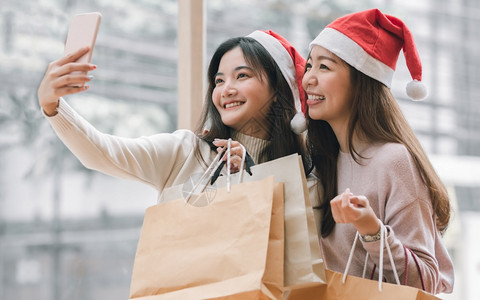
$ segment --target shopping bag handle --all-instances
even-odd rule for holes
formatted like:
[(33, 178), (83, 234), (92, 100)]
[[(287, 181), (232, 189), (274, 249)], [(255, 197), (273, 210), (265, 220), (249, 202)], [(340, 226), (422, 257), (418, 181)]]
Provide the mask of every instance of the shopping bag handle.
[(423, 291), (426, 291), (425, 288), (423, 277), (417, 257), (417, 255), (409, 248), (408, 248), (404, 245), (403, 245), (405, 257), (405, 266), (404, 285), (408, 284), (407, 283), (408, 275), (408, 264), (409, 258), (408, 260), (408, 255), (407, 251), (409, 251), (411, 254), (413, 258), (416, 265), (417, 271), (418, 271)]
[[(253, 175), (252, 171), (250, 168), (255, 165), (255, 163), (252, 158), (248, 152), (245, 152), (245, 172), (246, 172), (251, 176)], [(210, 179), (210, 184), (213, 185), (220, 175), (220, 172), (222, 172), (222, 170), (226, 163), (227, 162), (223, 161), (222, 162), (213, 175), (211, 181)]]
[[(210, 177), (209, 174), (214, 172), (216, 168), (215, 167), (219, 165), (222, 161), (221, 159), (218, 163), (217, 161), (221, 156), (224, 151), (224, 148), (221, 148), (217, 155), (215, 157), (211, 164), (207, 167), (207, 169), (202, 175), (198, 181), (194, 184), (192, 188), (185, 197), (185, 203), (188, 203), (195, 190), (197, 189), (200, 184)], [(205, 183), (203, 187), (202, 186), (201, 193), (206, 187)]]
[[(231, 143), (232, 139), (230, 137), (227, 142), (227, 151), (225, 155), (227, 156), (227, 191), (230, 192), (231, 180), (230, 182), (231, 172)], [(242, 149), (242, 153), (240, 169), (240, 175), (238, 181), (238, 183), (242, 183), (243, 179), (245, 161), (246, 155), (246, 151), (245, 147), (241, 144), (239, 144)]]
[[(393, 258), (389, 244), (385, 241), (388, 235), (386, 228), (380, 220), (381, 227), (380, 225), (380, 241), (379, 264), (379, 279), (378, 290), (381, 291), (382, 289), (383, 267), (383, 249), (386, 247), (396, 282), (400, 286), (400, 282)], [(351, 263), (356, 244), (359, 238), (359, 233), (357, 230), (355, 237), (347, 262), (347, 264), (342, 279), (342, 283), (345, 283), (346, 279)], [(365, 278), (366, 269), (367, 265), (368, 257), (368, 251), (365, 258), (364, 266), (362, 274), (362, 278)]]
[[(255, 164), (252, 158), (247, 151), (246, 153), (245, 151), (245, 171), (250, 175), (252, 175), (251, 167), (255, 165)], [(214, 173), (214, 174), (211, 179), (210, 184), (213, 185), (216, 181), (220, 175), (221, 171), (227, 162), (223, 161), (222, 162), (218, 167)]]
[[(188, 203), (190, 199), (193, 194), (198, 188), (200, 186), (199, 194), (204, 191), (212, 177), (213, 177), (217, 170), (225, 165), (224, 159), (226, 155), (227, 161), (227, 191), (230, 192), (230, 188), (231, 184), (230, 180), (231, 170), (231, 165), (230, 161), (231, 157), (231, 138), (229, 138), (227, 142), (227, 148), (221, 148), (216, 156), (197, 182), (189, 192), (185, 198), (185, 203)], [(243, 170), (245, 162), (246, 152), (245, 148), (241, 143), (240, 146), (242, 149), (242, 154), (240, 170), (239, 183), (243, 182)]]

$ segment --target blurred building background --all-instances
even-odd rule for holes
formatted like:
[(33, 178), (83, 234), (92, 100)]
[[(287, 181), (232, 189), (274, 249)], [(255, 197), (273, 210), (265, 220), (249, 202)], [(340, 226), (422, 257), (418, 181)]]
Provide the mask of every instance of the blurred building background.
[[(173, 0), (42, 0), (0, 0), (0, 300), (127, 299), (131, 272), (145, 208), (156, 203), (156, 191), (138, 183), (115, 179), (86, 170), (60, 142), (44, 119), (37, 104), (36, 91), (49, 62), (61, 57), (69, 23), (74, 14), (98, 10), (103, 16), (93, 59), (98, 68), (88, 93), (67, 98), (70, 104), (99, 129), (113, 134), (133, 137), (176, 130), (177, 120), (177, 61), (182, 59), (177, 50), (178, 2)], [(332, 20), (346, 13), (375, 7), (404, 20), (413, 32), (424, 67), (424, 79), (430, 90), (428, 100), (415, 103), (407, 98), (404, 87), (411, 80), (401, 54), (392, 90), (440, 175), (449, 188), (455, 210), (453, 220), (445, 238), (456, 267), (456, 285), (453, 295), (441, 295), (446, 299), (478, 299), (480, 274), (480, 239), (476, 230), (480, 224), (480, 106), (478, 95), (480, 91), (480, 2), (472, 0), (357, 0), (272, 0), (258, 1), (204, 0), (206, 8), (206, 49), (208, 61), (216, 46), (229, 37), (245, 35), (257, 29), (272, 29), (289, 39), (304, 56), (308, 55), (308, 43)]]

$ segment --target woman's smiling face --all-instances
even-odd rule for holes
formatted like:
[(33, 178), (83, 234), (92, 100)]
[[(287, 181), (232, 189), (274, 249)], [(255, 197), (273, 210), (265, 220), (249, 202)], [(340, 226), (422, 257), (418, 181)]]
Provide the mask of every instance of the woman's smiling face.
[(239, 132), (260, 138), (264, 138), (268, 135), (269, 127), (266, 117), (270, 108), (273, 98), (273, 92), (268, 83), (265, 72), (254, 71), (252, 67), (248, 65), (240, 48), (237, 47), (225, 53), (221, 59), (215, 78), (215, 85), (212, 95), (212, 100), (220, 115), (223, 123), (228, 126)]
[(309, 109), (309, 115), (311, 119), (327, 121), (332, 127), (337, 123), (347, 123), (350, 116), (352, 96), (351, 88), (350, 71), (348, 65), (335, 55), (321, 46), (315, 45), (312, 48), (307, 64), (306, 72), (304, 76), (302, 84), (308, 96), (307, 102)]

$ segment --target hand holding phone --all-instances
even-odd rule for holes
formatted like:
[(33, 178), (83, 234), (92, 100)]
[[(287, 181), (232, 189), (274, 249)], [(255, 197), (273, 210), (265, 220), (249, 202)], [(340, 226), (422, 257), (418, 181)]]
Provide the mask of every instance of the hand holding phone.
[[(93, 51), (99, 27), (102, 15), (98, 12), (94, 12), (90, 13), (79, 14), (75, 15), (70, 25), (66, 40), (64, 53), (65, 55), (70, 54), (76, 51), (81, 48), (88, 46), (90, 47), (90, 50), (84, 55), (79, 58), (76, 62), (81, 63), (90, 63), (92, 58)], [(77, 73), (82, 74), (82, 72), (72, 72), (72, 74)]]
[[(85, 76), (89, 71), (93, 70), (97, 67), (90, 64), (94, 46), (101, 18), (101, 13), (89, 13), (87, 14), (81, 14), (74, 17), (70, 26), (65, 45), (65, 55), (61, 58), (49, 64), (44, 76), (39, 86), (37, 93), (39, 103), (46, 115), (53, 116), (57, 113), (57, 109), (59, 102), (59, 98), (68, 95), (82, 92), (88, 89), (88, 85), (84, 83), (91, 80)], [(78, 61), (82, 64), (75, 64), (71, 65), (74, 71), (69, 74), (64, 71), (64, 66)], [(73, 74), (77, 76), (66, 76)]]

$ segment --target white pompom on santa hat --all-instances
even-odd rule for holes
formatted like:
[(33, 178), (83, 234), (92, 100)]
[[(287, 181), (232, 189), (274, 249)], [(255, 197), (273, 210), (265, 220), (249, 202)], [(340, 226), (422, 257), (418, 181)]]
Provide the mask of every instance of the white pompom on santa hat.
[(306, 118), (305, 117), (307, 105), (306, 104), (306, 95), (303, 89), (302, 84), (306, 61), (290, 43), (285, 38), (271, 30), (261, 31), (262, 30), (257, 30), (247, 36), (258, 41), (269, 53), (273, 57), (283, 76), (289, 85), (292, 92), (297, 113), (295, 114), (290, 123), (291, 128), (297, 135), (307, 130)]
[(315, 45), (321, 46), (330, 51), (361, 72), (381, 82), (390, 88), (400, 50), (403, 50), (407, 66), (413, 79), (406, 87), (406, 94), (414, 100), (423, 100), (427, 95), (427, 88), (422, 82), (422, 65), (411, 32), (401, 20), (393, 16), (383, 14), (379, 9), (372, 9), (346, 15), (337, 19), (328, 25), (310, 44), (310, 49)]

